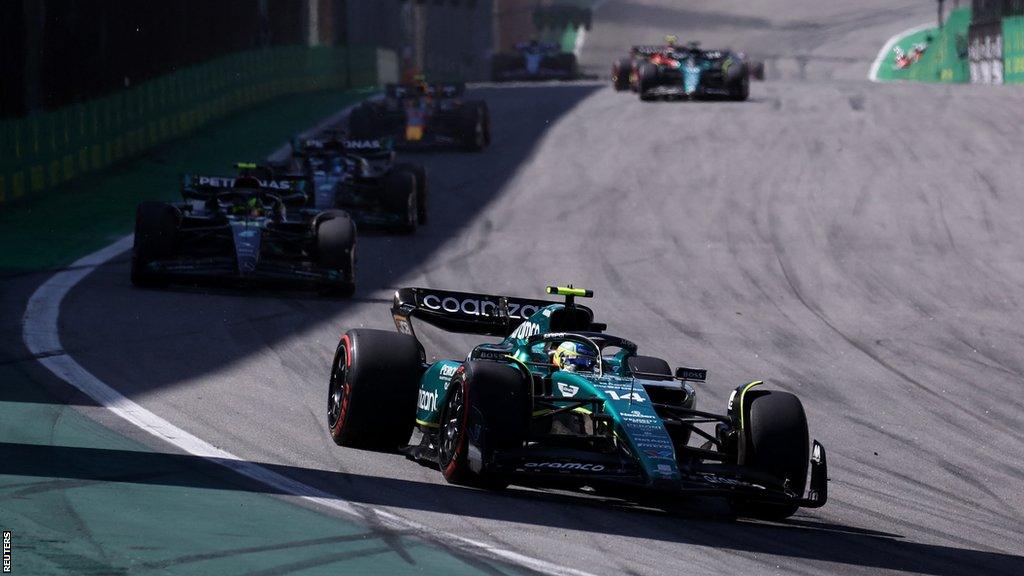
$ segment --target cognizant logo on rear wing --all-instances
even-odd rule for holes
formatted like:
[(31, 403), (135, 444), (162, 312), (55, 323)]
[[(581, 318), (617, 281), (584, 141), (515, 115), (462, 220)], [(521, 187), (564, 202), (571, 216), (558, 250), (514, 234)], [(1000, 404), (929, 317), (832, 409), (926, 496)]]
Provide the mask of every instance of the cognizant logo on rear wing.
[(521, 323), (545, 307), (558, 302), (504, 296), (418, 288), (402, 288), (396, 291), (392, 311), (398, 330), (409, 334), (413, 333), (411, 319), (416, 318), (450, 332), (497, 336), (507, 336)]

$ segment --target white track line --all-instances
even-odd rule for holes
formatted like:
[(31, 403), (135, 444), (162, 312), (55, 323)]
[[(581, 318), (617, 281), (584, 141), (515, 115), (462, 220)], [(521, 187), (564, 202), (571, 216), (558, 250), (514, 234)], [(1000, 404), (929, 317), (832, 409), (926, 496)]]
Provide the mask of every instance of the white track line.
[(910, 35), (931, 28), (935, 28), (934, 24), (929, 23), (920, 25), (907, 29), (892, 36), (889, 39), (880, 51), (872, 64), (868, 74), (868, 79), (873, 82), (879, 82), (877, 75), (880, 68), (883, 63), (889, 56), (895, 44), (903, 38)]
[(62, 301), (74, 287), (94, 270), (131, 248), (133, 236), (126, 236), (106, 247), (76, 261), (68, 268), (53, 275), (30, 296), (24, 317), (22, 337), (30, 353), (53, 374), (79, 390), (122, 419), (192, 455), (207, 459), (284, 494), (289, 494), (367, 523), (371, 520), (392, 530), (416, 533), (466, 554), (503, 560), (537, 572), (554, 576), (592, 576), (586, 572), (562, 566), (476, 540), (439, 531), (384, 510), (357, 504), (282, 475), (258, 464), (244, 460), (178, 427), (129, 399), (85, 369), (64, 350), (59, 337), (59, 316)]

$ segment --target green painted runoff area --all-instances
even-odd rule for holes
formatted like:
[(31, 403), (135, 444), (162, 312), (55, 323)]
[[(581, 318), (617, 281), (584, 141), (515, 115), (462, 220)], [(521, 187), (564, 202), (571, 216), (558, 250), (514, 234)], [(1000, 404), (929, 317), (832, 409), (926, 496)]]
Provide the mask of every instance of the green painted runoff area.
[[(877, 79), (881, 81), (891, 81), (906, 80), (926, 82), (960, 83), (969, 82), (970, 76), (967, 58), (960, 57), (960, 48), (966, 49), (966, 41), (971, 12), (969, 8), (960, 8), (950, 12), (943, 28), (929, 28), (900, 38), (885, 56), (878, 70)], [(919, 61), (903, 69), (896, 69), (895, 64), (895, 48), (898, 47), (909, 54), (914, 45), (920, 43), (925, 43), (929, 46)], [(958, 47), (958, 36), (962, 45)]]
[[(505, 574), (516, 569), (490, 562), (464, 559), (440, 546), (406, 536), (384, 535), (359, 524), (288, 502), (210, 462), (185, 455), (161, 454), (109, 430), (41, 388), (49, 375), (30, 357), (0, 361), (0, 530), (12, 532), (12, 574), (34, 575), (65, 574), (333, 574)], [(131, 231), (135, 205), (141, 199), (169, 199), (177, 196), (180, 172), (195, 171), (230, 174), (232, 162), (264, 158), (289, 138), (368, 93), (323, 92), (289, 96), (208, 125), (185, 138), (162, 145), (138, 159), (63, 184), (0, 212), (0, 282), (63, 266)]]

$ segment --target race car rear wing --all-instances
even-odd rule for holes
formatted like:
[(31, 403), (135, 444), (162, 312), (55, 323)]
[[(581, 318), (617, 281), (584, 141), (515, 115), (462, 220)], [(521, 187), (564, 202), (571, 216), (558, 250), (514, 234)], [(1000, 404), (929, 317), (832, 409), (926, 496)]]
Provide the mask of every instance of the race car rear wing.
[(664, 46), (652, 45), (636, 45), (631, 48), (631, 52), (635, 55), (644, 56), (650, 56), (662, 52), (665, 48)]
[[(505, 337), (512, 333), (518, 325), (543, 308), (559, 302), (534, 299), (409, 287), (398, 289), (395, 293), (392, 312), (397, 331), (415, 336), (411, 320), (415, 318), (449, 332)], [(591, 326), (601, 328), (601, 325), (592, 324), (593, 312), (585, 306), (575, 305), (584, 314)]]
[(188, 197), (205, 198), (217, 193), (235, 188), (236, 182), (241, 179), (247, 181), (255, 181), (261, 189), (272, 190), (282, 194), (300, 193), (305, 191), (306, 182), (302, 178), (296, 177), (265, 178), (243, 177), (208, 176), (192, 174), (184, 174), (183, 179), (182, 195)]
[(432, 84), (424, 86), (417, 84), (398, 84), (390, 83), (385, 86), (385, 91), (386, 97), (399, 99), (407, 97), (424, 96), (431, 96), (437, 98), (456, 98), (462, 96), (465, 91), (465, 83), (458, 82), (456, 83), (448, 83)]

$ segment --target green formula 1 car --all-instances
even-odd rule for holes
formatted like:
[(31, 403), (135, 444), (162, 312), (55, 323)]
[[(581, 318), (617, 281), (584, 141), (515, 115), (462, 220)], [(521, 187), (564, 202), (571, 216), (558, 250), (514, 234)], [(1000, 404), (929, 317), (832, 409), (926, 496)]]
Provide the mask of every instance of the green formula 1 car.
[[(788, 517), (800, 507), (821, 507), (827, 500), (826, 450), (816, 441), (809, 443), (806, 417), (800, 401), (790, 393), (759, 388), (760, 380), (742, 384), (731, 394), (725, 416), (697, 410), (694, 383), (705, 381), (705, 370), (671, 367), (663, 359), (638, 355), (634, 342), (605, 333), (606, 325), (594, 322), (592, 309), (575, 303), (576, 298), (593, 296), (590, 291), (569, 287), (548, 287), (548, 293), (566, 297), (560, 302), (405, 287), (396, 291), (392, 313), (398, 332), (367, 329), (350, 330), (342, 336), (333, 362), (329, 384), (328, 427), (336, 444), (357, 448), (403, 452), (412, 459), (439, 468), (448, 482), (494, 489), (512, 484), (566, 488), (588, 488), (627, 499), (656, 492), (727, 497), (738, 515), (776, 519)], [(465, 359), (428, 362), (411, 324), (414, 318), (448, 331), (502, 337), (501, 342), (478, 344)], [(408, 444), (416, 427), (422, 432), (421, 442)]]

